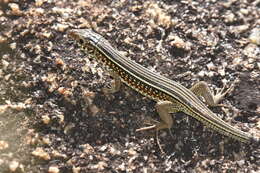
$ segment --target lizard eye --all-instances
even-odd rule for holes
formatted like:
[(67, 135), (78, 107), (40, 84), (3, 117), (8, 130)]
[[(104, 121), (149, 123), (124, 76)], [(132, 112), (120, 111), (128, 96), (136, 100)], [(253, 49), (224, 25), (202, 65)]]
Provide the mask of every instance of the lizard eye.
[(80, 38), (79, 41), (80, 44), (83, 44), (84, 42), (84, 40)]

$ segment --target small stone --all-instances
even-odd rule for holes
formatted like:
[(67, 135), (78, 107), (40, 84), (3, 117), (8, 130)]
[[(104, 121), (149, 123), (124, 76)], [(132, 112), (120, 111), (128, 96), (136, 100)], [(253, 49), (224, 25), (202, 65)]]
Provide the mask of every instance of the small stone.
[(88, 154), (94, 153), (95, 151), (93, 147), (89, 144), (84, 144), (80, 146), (83, 147), (83, 152), (87, 153)]
[(7, 61), (3, 59), (2, 60), (2, 67), (4, 70), (8, 70), (7, 69), (10, 63)]
[(230, 31), (234, 33), (239, 34), (244, 32), (248, 29), (250, 25), (240, 25), (238, 26), (234, 26), (230, 27)]
[(55, 64), (58, 65), (64, 66), (65, 64), (62, 58), (56, 58), (55, 60)]
[(40, 6), (44, 3), (45, 0), (35, 0), (35, 5), (39, 7)]
[(211, 62), (206, 65), (209, 70), (216, 70), (216, 66), (212, 63), (214, 62)]
[(72, 168), (72, 172), (75, 173), (80, 173), (81, 168), (79, 167), (77, 167), (73, 166)]
[(108, 168), (108, 164), (107, 163), (103, 161), (99, 161), (96, 165), (95, 164), (93, 168), (95, 169), (102, 170), (104, 170), (107, 166)]
[(56, 166), (50, 166), (48, 172), (49, 173), (59, 173), (59, 168)]
[(51, 144), (50, 138), (46, 137), (43, 137), (42, 140), (44, 144), (49, 145)]
[(232, 12), (228, 12), (230, 13), (226, 14), (224, 21), (227, 23), (231, 23), (235, 21), (235, 16)]
[(57, 24), (55, 28), (57, 31), (64, 32), (69, 26), (68, 25), (59, 23), (60, 24)]
[(205, 75), (205, 71), (200, 71), (200, 73), (199, 71), (197, 75), (200, 77), (204, 77)]
[(120, 171), (125, 171), (126, 169), (126, 167), (125, 163), (123, 163), (119, 165), (118, 168)]
[(5, 149), (9, 147), (9, 145), (6, 141), (0, 140), (0, 150), (1, 150)]
[(237, 164), (241, 167), (245, 164), (245, 160), (241, 160), (237, 161)]
[(65, 126), (64, 131), (64, 133), (67, 134), (75, 127), (75, 124), (73, 123), (69, 123)]
[(57, 158), (66, 158), (68, 157), (64, 154), (63, 154), (56, 150), (53, 150), (52, 153), (53, 156)]
[(89, 108), (89, 109), (92, 114), (92, 116), (95, 116), (100, 110), (96, 105), (92, 104)]
[(153, 25), (153, 27), (156, 27), (156, 24), (162, 26), (166, 28), (169, 28), (172, 24), (171, 17), (161, 8), (160, 8), (158, 4), (153, 3), (149, 3), (149, 5), (147, 2), (148, 6), (146, 12), (152, 19), (153, 21), (150, 22), (151, 25)]
[(218, 72), (221, 76), (225, 76), (225, 69), (224, 68), (220, 68), (219, 67)]
[[(258, 120), (256, 124), (256, 128), (260, 130), (260, 120)], [(256, 111), (260, 113), (260, 108), (259, 106), (257, 110), (259, 111)]]
[(59, 119), (59, 123), (62, 124), (64, 123), (64, 115), (59, 113), (56, 115)]
[(15, 3), (9, 3), (8, 5), (11, 9), (11, 14), (19, 16), (22, 14), (22, 11), (20, 11), (19, 5)]
[(66, 97), (67, 97), (71, 95), (72, 95), (72, 93), (69, 88), (61, 87), (59, 87), (57, 91), (61, 94), (65, 96)]
[(185, 49), (186, 49), (186, 45), (184, 40), (179, 37), (175, 35), (176, 36), (169, 36), (169, 39), (173, 41), (170, 41), (170, 45), (178, 48)]
[(36, 46), (35, 44), (34, 51), (35, 53), (39, 55), (42, 51), (41, 50), (41, 46), (37, 44)]
[(136, 156), (137, 154), (137, 152), (132, 148), (131, 147), (128, 151), (128, 154), (131, 156)]
[(35, 10), (30, 13), (33, 13), (34, 16), (39, 16), (44, 14), (45, 12), (46, 11), (42, 8), (36, 8)]
[(106, 150), (107, 150), (107, 146), (105, 145), (103, 145), (99, 150), (103, 152)]
[(232, 62), (232, 64), (238, 66), (236, 65), (240, 65), (242, 61), (242, 58), (240, 57), (235, 57)]
[(9, 81), (10, 77), (11, 79), (11, 74), (7, 74), (9, 75), (5, 75), (4, 78), (5, 81)]
[(9, 169), (11, 172), (15, 172), (17, 169), (19, 165), (19, 162), (15, 161), (11, 161), (9, 165)]
[(112, 155), (120, 155), (122, 153), (120, 151), (113, 147), (110, 147), (109, 149), (109, 153)]
[(89, 21), (84, 18), (79, 18), (78, 20), (81, 24), (80, 23), (79, 28), (87, 28), (91, 27), (91, 25)]
[(258, 46), (255, 44), (251, 44), (253, 43), (249, 44), (244, 48), (243, 52), (246, 56), (254, 58), (256, 58), (259, 53), (260, 55), (260, 50)]
[(243, 8), (242, 9), (241, 7), (240, 11), (242, 14), (247, 15), (251, 12), (247, 9)]
[(46, 38), (50, 38), (52, 35), (52, 33), (50, 32), (43, 32), (41, 35)]
[(47, 125), (47, 123), (48, 125), (50, 121), (50, 117), (48, 115), (44, 115), (40, 118), (42, 118), (43, 123)]
[(216, 160), (212, 160), (208, 163), (212, 166), (214, 166), (216, 164)]
[(11, 42), (10, 47), (12, 50), (16, 49), (16, 43), (12, 43)]
[(50, 160), (51, 158), (49, 154), (43, 150), (43, 148), (38, 147), (32, 152), (32, 156), (33, 155), (42, 159), (46, 160)]
[(0, 35), (0, 43), (5, 43), (7, 40), (7, 38)]
[(252, 43), (258, 45), (260, 45), (260, 28), (254, 28), (251, 33), (249, 37), (249, 39), (251, 42)]

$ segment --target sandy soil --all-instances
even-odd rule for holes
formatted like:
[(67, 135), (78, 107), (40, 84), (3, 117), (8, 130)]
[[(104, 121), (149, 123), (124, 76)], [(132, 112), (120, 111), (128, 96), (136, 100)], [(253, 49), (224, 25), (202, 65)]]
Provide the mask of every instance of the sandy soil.
[(233, 92), (221, 102), (229, 107), (212, 108), (213, 111), (225, 121), (242, 130), (259, 135), (260, 125), (260, 35), (260, 1), (216, 1), (212, 0), (194, 1), (149, 0), (145, 1), (109, 0), (90, 0), (68, 1), (53, 0), (19, 1), (0, 0), (0, 151), (0, 172), (25, 172), (29, 173), (86, 172), (142, 172), (146, 173), (161, 172), (258, 172), (260, 163), (260, 146), (244, 144), (210, 130), (192, 118), (182, 113), (175, 114), (173, 128), (169, 131), (160, 131), (159, 140), (165, 153), (161, 153), (153, 133), (134, 131), (139, 128), (144, 127), (150, 118), (159, 120), (154, 107), (155, 102), (124, 86), (119, 92), (109, 95), (103, 94), (101, 90), (104, 86), (109, 85), (110, 79), (107, 73), (94, 61), (90, 61), (87, 55), (81, 52), (73, 40), (67, 37), (67, 31), (73, 28), (91, 28), (105, 37), (126, 56), (148, 68), (182, 84), (188, 88), (198, 81), (206, 81), (215, 92), (225, 85), (229, 86), (234, 80), (238, 81)]

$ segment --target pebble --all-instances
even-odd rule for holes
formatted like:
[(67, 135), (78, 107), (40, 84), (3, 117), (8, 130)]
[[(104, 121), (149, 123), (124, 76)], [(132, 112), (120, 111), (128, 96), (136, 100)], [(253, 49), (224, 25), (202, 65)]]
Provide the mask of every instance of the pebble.
[(257, 45), (260, 45), (260, 28), (254, 28), (251, 32), (250, 36), (249, 37), (250, 42)]

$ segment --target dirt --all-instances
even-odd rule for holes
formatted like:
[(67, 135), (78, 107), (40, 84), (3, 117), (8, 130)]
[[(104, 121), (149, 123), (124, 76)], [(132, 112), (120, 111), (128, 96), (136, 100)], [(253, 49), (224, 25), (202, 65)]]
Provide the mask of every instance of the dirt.
[(182, 113), (174, 114), (174, 126), (169, 130), (159, 131), (159, 142), (165, 154), (161, 152), (153, 132), (136, 132), (136, 129), (146, 126), (150, 119), (160, 120), (154, 107), (156, 103), (125, 86), (118, 92), (110, 95), (102, 93), (102, 88), (108, 85), (111, 80), (102, 67), (80, 50), (75, 41), (68, 37), (67, 32), (74, 28), (90, 28), (102, 35), (123, 54), (145, 67), (180, 83), (189, 88), (198, 81), (206, 81), (214, 92), (225, 85), (230, 86), (233, 81), (237, 81), (233, 92), (222, 101), (227, 107), (210, 108), (221, 118), (237, 128), (259, 136), (260, 124), (260, 45), (258, 35), (260, 31), (260, 1), (216, 1), (212, 0), (200, 1), (161, 1), (151, 0), (143, 1), (109, 0), (49, 1), (45, 0), (27, 1), (0, 0), (0, 152), (0, 172), (48, 172), (52, 173), (63, 172), (175, 172), (260, 172), (260, 150), (258, 145), (245, 144), (210, 130), (194, 119)]

